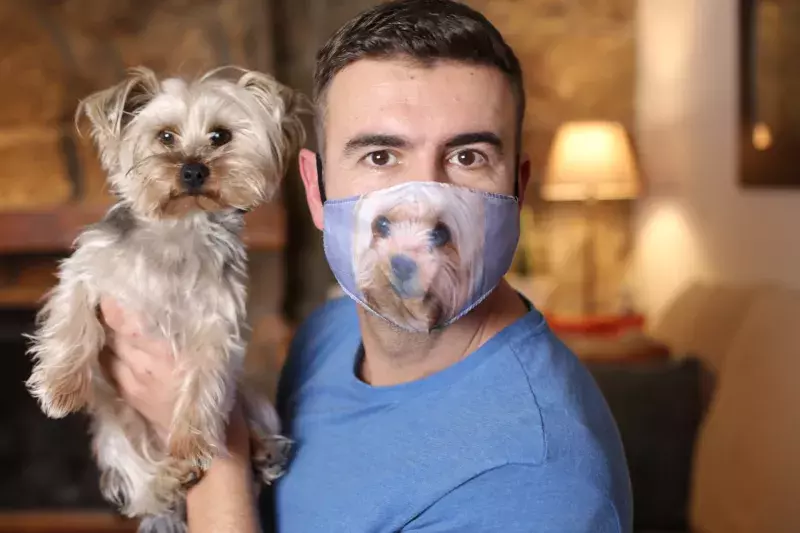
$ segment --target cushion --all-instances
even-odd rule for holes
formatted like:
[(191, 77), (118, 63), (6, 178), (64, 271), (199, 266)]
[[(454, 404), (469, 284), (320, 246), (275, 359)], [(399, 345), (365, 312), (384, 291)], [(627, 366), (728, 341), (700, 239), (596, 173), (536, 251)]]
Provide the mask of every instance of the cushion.
[(800, 417), (797, 410), (800, 405), (800, 291), (773, 289), (763, 293), (753, 304), (738, 333), (734, 336), (724, 368), (717, 376), (717, 388), (698, 440), (691, 512), (692, 524), (699, 533), (787, 533), (800, 531), (800, 507), (797, 503), (800, 490)]
[(733, 286), (706, 284), (697, 282), (691, 285), (676, 297), (658, 321), (651, 333), (654, 337), (668, 345), (676, 355), (693, 354), (700, 358), (709, 370), (716, 373), (724, 364), (733, 338), (732, 332), (737, 332), (753, 303), (763, 287), (757, 286)]
[(631, 364), (591, 362), (585, 364), (595, 378), (608, 403), (619, 428), (629, 466), (634, 500), (634, 530), (684, 530), (687, 523), (688, 498), (692, 455), (702, 409), (699, 395), (700, 365), (696, 359), (687, 358), (680, 360)]

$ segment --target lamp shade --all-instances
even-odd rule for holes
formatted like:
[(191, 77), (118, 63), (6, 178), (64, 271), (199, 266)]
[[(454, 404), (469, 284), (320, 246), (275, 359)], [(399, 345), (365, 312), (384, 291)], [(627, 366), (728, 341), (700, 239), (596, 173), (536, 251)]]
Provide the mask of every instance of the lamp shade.
[(639, 181), (631, 147), (624, 127), (618, 122), (573, 122), (562, 125), (557, 132), (553, 143), (541, 192), (542, 196), (545, 200), (565, 201), (574, 200), (610, 200), (635, 198), (639, 191)]

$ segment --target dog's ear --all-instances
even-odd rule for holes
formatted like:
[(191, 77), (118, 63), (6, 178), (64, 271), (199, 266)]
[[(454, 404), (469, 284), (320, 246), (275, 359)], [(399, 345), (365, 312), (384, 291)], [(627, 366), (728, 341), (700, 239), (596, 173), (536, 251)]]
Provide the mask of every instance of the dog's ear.
[(154, 72), (144, 67), (137, 67), (129, 70), (129, 76), (117, 85), (90, 95), (79, 103), (76, 110), (75, 121), (77, 125), (83, 115), (90, 121), (92, 129), (92, 135), (100, 150), (104, 166), (108, 169), (114, 166), (123, 129), (138, 112), (155, 96), (159, 88), (159, 82)]
[(302, 115), (312, 115), (312, 106), (305, 96), (280, 83), (270, 75), (254, 71), (246, 71), (239, 79), (238, 84), (253, 95), (259, 103), (272, 117), (275, 122), (280, 125), (280, 138), (273, 139), (277, 144), (281, 159), (280, 165), (282, 174), (286, 171), (286, 163), (294, 158), (305, 143), (306, 133), (302, 119)]

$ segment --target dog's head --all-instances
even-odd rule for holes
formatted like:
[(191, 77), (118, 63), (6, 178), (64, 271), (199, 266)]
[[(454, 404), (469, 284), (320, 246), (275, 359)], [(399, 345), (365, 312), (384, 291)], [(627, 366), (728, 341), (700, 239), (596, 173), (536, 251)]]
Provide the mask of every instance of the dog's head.
[(455, 194), (444, 196), (442, 188), (410, 189), (401, 195), (373, 193), (361, 201), (356, 212), (357, 223), (354, 250), (356, 284), (370, 307), (397, 324), (416, 331), (429, 331), (445, 320), (454, 316), (464, 307), (480, 275), (483, 233), (476, 235), (468, 230), (476, 227), (473, 216), (483, 221), (483, 204), (473, 196), (456, 190)]
[(179, 217), (196, 210), (214, 211), (228, 208), (251, 209), (274, 194), (292, 157), (306, 139), (300, 117), (306, 108), (302, 97), (265, 74), (245, 70), (235, 79), (224, 78), (222, 68), (212, 71), (196, 81), (189, 82), (176, 78), (159, 80), (153, 72), (143, 67), (131, 70), (129, 77), (118, 85), (91, 95), (79, 104), (76, 119), (85, 114), (92, 124), (92, 132), (113, 190), (130, 204), (139, 215), (154, 218)]

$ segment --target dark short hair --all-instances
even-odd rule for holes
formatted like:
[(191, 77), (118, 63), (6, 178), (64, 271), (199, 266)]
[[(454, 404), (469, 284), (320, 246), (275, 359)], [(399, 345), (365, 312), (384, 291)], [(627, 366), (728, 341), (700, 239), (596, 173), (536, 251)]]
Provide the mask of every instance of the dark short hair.
[(404, 57), (428, 66), (442, 59), (498, 68), (509, 82), (516, 103), (517, 117), (517, 141), (519, 145), (525, 108), (525, 98), (521, 68), (517, 57), (496, 28), (479, 12), (461, 3), (451, 0), (393, 0), (376, 6), (360, 14), (341, 27), (318, 52), (314, 77), (313, 98), (319, 109), (327, 89), (335, 75), (349, 65), (359, 60)]

